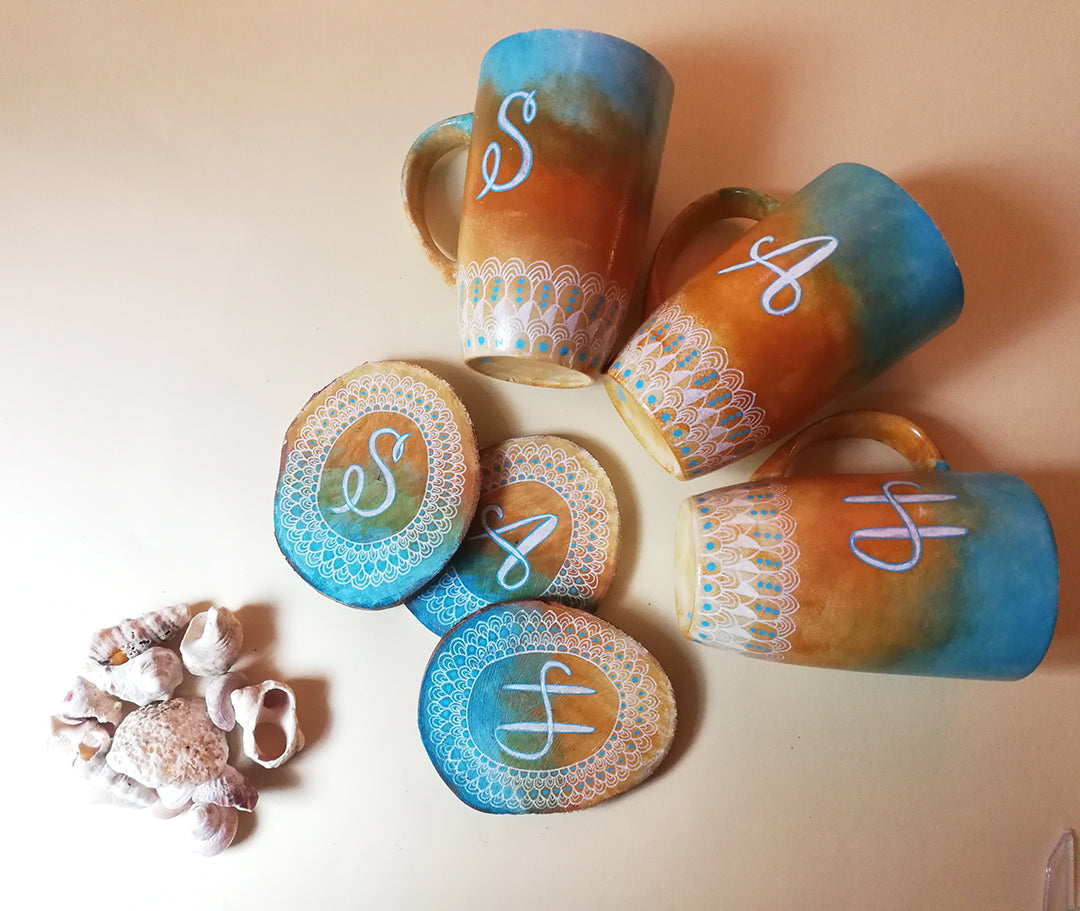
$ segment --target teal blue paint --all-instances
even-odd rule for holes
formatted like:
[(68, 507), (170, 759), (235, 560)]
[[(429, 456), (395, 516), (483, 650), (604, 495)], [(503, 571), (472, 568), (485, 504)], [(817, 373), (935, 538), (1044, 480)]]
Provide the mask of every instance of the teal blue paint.
[(887, 176), (862, 165), (847, 163), (830, 168), (800, 191), (788, 204), (804, 209), (804, 233), (832, 235), (839, 244), (823, 267), (831, 270), (853, 295), (853, 319), (860, 332), (855, 364), (859, 382), (875, 376), (920, 346), (957, 319), (963, 305), (963, 286), (959, 269), (939, 229), (916, 201)]
[(1058, 564), (1053, 533), (1044, 508), (1032, 490), (1020, 478), (1002, 473), (943, 474), (940, 490), (955, 494), (958, 498), (937, 511), (938, 521), (949, 522), (961, 515), (969, 529), (966, 537), (950, 539), (950, 546), (955, 550), (958, 575), (941, 585), (947, 603), (928, 603), (925, 610), (949, 612), (952, 628), (949, 640), (938, 648), (904, 655), (887, 671), (985, 679), (1018, 679), (1033, 671), (1045, 655), (1055, 628), (1058, 596)]
[(673, 80), (661, 63), (641, 48), (613, 36), (578, 30), (537, 30), (509, 36), (495, 44), (486, 54), (481, 67), (481, 82), (488, 81), (500, 96), (518, 90), (542, 89), (549, 105), (554, 102), (558, 107), (552, 113), (565, 122), (590, 126), (595, 112), (588, 98), (588, 90), (599, 92), (613, 110), (642, 132), (664, 134), (673, 93)]

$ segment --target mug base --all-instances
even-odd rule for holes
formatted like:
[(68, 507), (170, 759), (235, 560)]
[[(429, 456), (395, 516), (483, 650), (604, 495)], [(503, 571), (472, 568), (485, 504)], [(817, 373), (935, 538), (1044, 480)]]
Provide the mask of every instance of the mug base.
[(511, 355), (499, 355), (466, 358), (465, 362), (471, 369), (488, 376), (510, 382), (549, 388), (578, 388), (591, 385), (597, 380), (597, 375), (578, 370), (553, 361), (544, 361), (529, 357), (519, 357)]
[(656, 425), (655, 419), (619, 381), (610, 374), (604, 374), (603, 381), (608, 395), (619, 414), (641, 444), (657, 463), (678, 480), (686, 480), (686, 475), (668, 442)]

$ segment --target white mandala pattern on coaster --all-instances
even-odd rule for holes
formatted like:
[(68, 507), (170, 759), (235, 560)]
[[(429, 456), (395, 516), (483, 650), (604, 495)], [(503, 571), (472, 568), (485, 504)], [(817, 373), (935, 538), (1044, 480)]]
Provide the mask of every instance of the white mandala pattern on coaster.
[[(609, 526), (618, 509), (614, 499), (610, 502), (594, 476), (603, 470), (584, 450), (579, 455), (592, 461), (592, 466), (583, 465), (579, 457), (546, 443), (516, 440), (484, 451), (480, 464), (480, 496), (513, 484), (528, 481), (541, 483), (559, 495), (566, 504), (571, 518), (571, 530), (567, 554), (553, 579), (543, 590), (514, 596), (548, 598), (585, 610), (593, 608), (611, 546)], [(427, 615), (426, 624), (445, 630), (491, 602), (470, 590), (466, 579), (451, 565), (439, 579), (414, 599), (416, 609)]]
[[(421, 693), (421, 729), (433, 761), (454, 789), (471, 796), (471, 802), (490, 812), (529, 812), (569, 809), (599, 800), (648, 762), (655, 761), (655, 741), (659, 734), (661, 695), (640, 647), (611, 627), (586, 614), (574, 616), (552, 610), (523, 607), (509, 611), (496, 608), (467, 620), (440, 645), (425, 675)], [(607, 741), (588, 758), (564, 767), (547, 770), (516, 768), (490, 758), (473, 739), (469, 726), (469, 702), (481, 672), (491, 663), (508, 656), (528, 653), (573, 655), (598, 667), (619, 693), (619, 710)]]
[[(279, 486), (276, 508), (280, 531), (292, 554), (320, 575), (340, 585), (361, 586), (380, 585), (394, 582), (433, 554), (448, 536), (461, 503), (467, 467), (463, 444), (455, 418), (436, 390), (409, 376), (376, 373), (353, 379), (323, 401), (307, 419), (286, 459)], [(323, 467), (336, 441), (356, 421), (368, 413), (386, 411), (406, 415), (420, 428), (428, 454), (427, 484), (418, 512), (403, 530), (380, 540), (366, 543), (349, 540), (332, 529), (319, 511), (318, 493)]]
[(528, 264), (517, 258), (503, 261), (493, 257), (481, 263), (459, 264), (456, 277), (459, 296), (459, 317), (464, 357), (469, 358), (488, 356), (528, 356), (556, 362), (581, 371), (598, 371), (611, 349), (629, 300), (629, 292), (597, 272), (582, 273), (570, 265), (554, 266), (542, 260)]
[(755, 405), (755, 394), (744, 387), (743, 372), (729, 366), (728, 352), (714, 343), (708, 330), (674, 304), (665, 307), (642, 326), (609, 371), (646, 411), (655, 416), (662, 432), (688, 477), (716, 468), (750, 452), (768, 438), (770, 431), (765, 422), (765, 412)]
[(784, 485), (773, 482), (759, 482), (716, 490), (693, 498), (692, 503), (699, 544), (700, 577), (693, 612), (688, 619), (687, 637), (711, 646), (725, 647), (766, 658), (781, 659), (790, 648), (789, 637), (796, 627), (794, 616), (799, 606), (794, 594), (800, 582), (797, 566), (800, 551), (793, 537), (797, 525), (788, 512), (791, 504)]

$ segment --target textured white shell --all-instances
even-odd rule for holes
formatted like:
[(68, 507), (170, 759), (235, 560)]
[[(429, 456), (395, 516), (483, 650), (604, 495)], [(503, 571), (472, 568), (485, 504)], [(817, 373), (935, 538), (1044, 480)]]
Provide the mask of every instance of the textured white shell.
[(228, 750), (225, 734), (209, 720), (204, 700), (193, 697), (179, 697), (163, 703), (151, 705), (135, 710), (124, 719), (116, 730), (107, 760), (115, 771), (131, 776), (149, 787), (196, 785), (220, 776), (227, 762)]
[(149, 612), (138, 617), (127, 619), (113, 627), (101, 630), (92, 636), (90, 644), (90, 658), (100, 664), (121, 664), (172, 636), (187, 625), (190, 615), (190, 606), (184, 603)]
[(226, 765), (221, 775), (216, 778), (195, 787), (189, 798), (196, 804), (212, 804), (232, 807), (247, 812), (253, 811), (258, 799), (258, 790), (252, 782), (230, 765)]
[(232, 730), (235, 726), (236, 720), (231, 701), (231, 695), (236, 689), (247, 686), (249, 682), (242, 672), (235, 671), (215, 677), (207, 685), (205, 696), (208, 714), (216, 726), (227, 732)]
[(91, 682), (80, 676), (75, 681), (63, 700), (63, 704), (56, 716), (64, 721), (73, 724), (85, 719), (93, 719), (99, 722), (117, 725), (121, 720), (123, 713), (123, 706), (121, 701), (104, 692)]
[(295, 694), (289, 686), (278, 681), (268, 680), (260, 684), (235, 690), (230, 697), (237, 723), (243, 728), (242, 748), (246, 756), (265, 768), (278, 768), (304, 746), (304, 737), (297, 721)]
[(142, 706), (169, 699), (183, 678), (183, 667), (180, 657), (172, 650), (161, 647), (152, 647), (122, 664), (116, 665), (88, 665), (83, 673), (96, 685), (105, 691), (123, 700)]
[(243, 645), (243, 632), (240, 622), (232, 612), (227, 609), (215, 606), (191, 619), (180, 646), (180, 651), (185, 667), (196, 676), (214, 676), (226, 673), (240, 656)]
[(125, 806), (141, 808), (154, 804), (157, 799), (155, 792), (126, 775), (117, 772), (108, 765), (106, 759), (111, 743), (111, 737), (106, 729), (96, 721), (86, 721), (76, 725), (67, 725), (55, 716), (52, 720), (52, 733), (49, 743), (50, 751), (58, 754), (74, 768), (79, 774), (101, 790), (114, 802)]
[(236, 833), (238, 822), (238, 812), (234, 807), (194, 804), (185, 816), (193, 840), (195, 852), (204, 856), (213, 856), (222, 852), (230, 845)]

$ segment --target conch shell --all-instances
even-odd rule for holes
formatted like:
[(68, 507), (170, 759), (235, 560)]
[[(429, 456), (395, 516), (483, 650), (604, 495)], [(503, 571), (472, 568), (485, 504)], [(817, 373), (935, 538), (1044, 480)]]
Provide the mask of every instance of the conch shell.
[(77, 724), (80, 720), (91, 719), (116, 726), (123, 716), (123, 706), (121, 701), (104, 692), (88, 680), (80, 676), (76, 680), (64, 698), (62, 709), (56, 716), (67, 724)]
[(248, 680), (242, 672), (231, 672), (213, 678), (207, 686), (205, 694), (208, 715), (216, 726), (227, 732), (232, 731), (236, 722), (235, 715), (231, 701), (231, 694), (237, 689), (248, 685)]
[(152, 805), (157, 799), (156, 793), (128, 776), (117, 772), (108, 765), (106, 759), (111, 743), (111, 736), (105, 727), (96, 721), (85, 721), (77, 725), (68, 725), (55, 716), (52, 720), (52, 733), (49, 743), (49, 750), (60, 755), (85, 778), (102, 790), (116, 803), (126, 806), (140, 808)]
[(99, 664), (119, 665), (144, 652), (159, 643), (163, 642), (186, 626), (190, 617), (190, 605), (183, 603), (147, 613), (139, 617), (127, 619), (113, 627), (96, 632), (90, 641), (90, 658)]
[(191, 619), (180, 646), (180, 651), (185, 667), (196, 676), (214, 676), (226, 673), (240, 656), (243, 644), (243, 632), (240, 622), (232, 612), (225, 608), (215, 606)]
[(183, 667), (180, 657), (172, 650), (161, 647), (153, 647), (118, 665), (100, 665), (88, 664), (83, 673), (97, 686), (120, 699), (142, 706), (169, 699), (183, 678)]
[(268, 680), (260, 684), (235, 690), (230, 696), (236, 720), (243, 729), (242, 747), (246, 756), (265, 768), (277, 768), (303, 748), (304, 738), (297, 721), (295, 694), (289, 686), (278, 681)]
[(211, 804), (205, 805), (195, 804), (187, 813), (185, 817), (188, 823), (190, 833), (194, 840), (194, 851), (204, 856), (213, 856), (222, 852), (231, 844), (236, 833), (238, 822), (238, 811), (232, 807)]
[(178, 697), (163, 703), (150, 705), (132, 711), (117, 728), (106, 760), (115, 771), (129, 776), (151, 788), (198, 785), (221, 775), (227, 762), (228, 750), (225, 734), (209, 720), (203, 699), (195, 697)]

